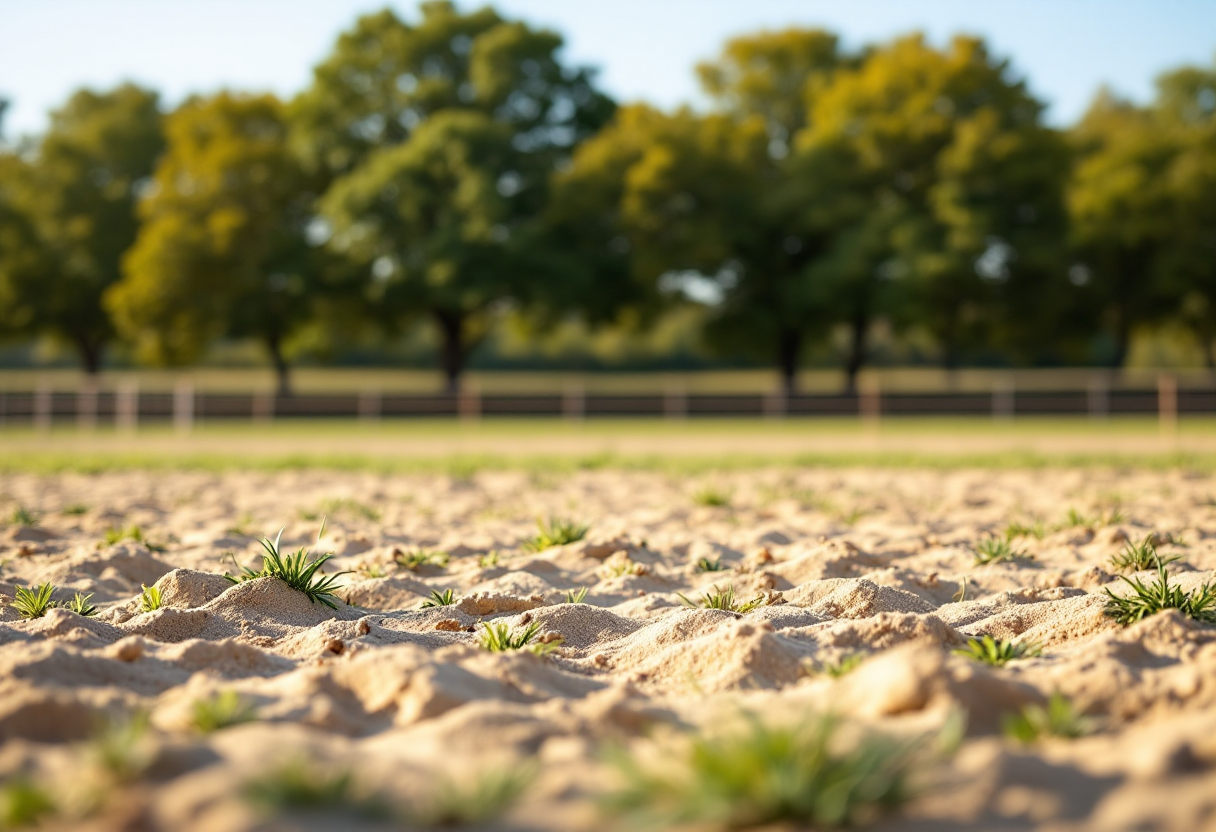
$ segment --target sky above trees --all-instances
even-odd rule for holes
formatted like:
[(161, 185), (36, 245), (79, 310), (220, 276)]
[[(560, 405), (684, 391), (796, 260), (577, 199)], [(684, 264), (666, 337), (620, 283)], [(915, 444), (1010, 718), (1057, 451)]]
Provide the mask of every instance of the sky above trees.
[[(1210, 0), (985, 0), (747, 0), (504, 0), (495, 4), (502, 13), (557, 30), (567, 39), (566, 60), (600, 67), (600, 85), (621, 102), (643, 100), (662, 107), (700, 99), (693, 65), (713, 55), (730, 35), (766, 28), (821, 27), (837, 32), (849, 48), (914, 30), (924, 30), (933, 43), (944, 44), (957, 31), (982, 35), (995, 53), (1009, 57), (1037, 95), (1049, 103), (1048, 122), (1062, 126), (1076, 122), (1102, 83), (1137, 101), (1149, 100), (1155, 75), (1181, 63), (1208, 64), (1216, 50), (1216, 20)], [(224, 87), (292, 94), (309, 84), (311, 68), (326, 54), (336, 34), (360, 15), (389, 5), (409, 20), (416, 16), (416, 3), (397, 0), (0, 0), (0, 96), (13, 101), (3, 124), (8, 137), (45, 130), (47, 112), (80, 86), (108, 88), (127, 78), (159, 90), (172, 106), (192, 92), (212, 92)], [(464, 2), (459, 7), (470, 10), (483, 4)]]

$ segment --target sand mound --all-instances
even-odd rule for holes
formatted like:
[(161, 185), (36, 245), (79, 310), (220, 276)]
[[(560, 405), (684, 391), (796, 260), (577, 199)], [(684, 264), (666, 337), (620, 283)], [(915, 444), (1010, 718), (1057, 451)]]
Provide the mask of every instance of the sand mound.
[(828, 579), (808, 583), (783, 592), (784, 599), (789, 604), (808, 608), (811, 612), (824, 618), (841, 619), (858, 619), (871, 617), (880, 613), (931, 613), (935, 609), (933, 605), (913, 593), (876, 584), (867, 579)]
[(798, 640), (807, 640), (850, 651), (882, 650), (908, 642), (925, 642), (941, 647), (955, 647), (964, 643), (966, 638), (935, 615), (920, 615), (908, 613), (880, 613), (865, 619), (831, 621), (803, 628), (790, 628), (784, 634)]
[(968, 635), (991, 635), (996, 638), (1011, 639), (1019, 637), (1047, 647), (1090, 636), (1117, 626), (1113, 620), (1103, 614), (1106, 603), (1106, 594), (1089, 593), (1061, 600), (1017, 605), (991, 616), (977, 620), (958, 629)]
[(796, 682), (802, 674), (801, 662), (810, 655), (805, 648), (772, 632), (767, 625), (746, 620), (725, 624), (720, 630), (705, 636), (669, 646), (636, 665), (632, 679), (660, 686), (674, 686), (678, 689), (711, 692), (730, 690), (773, 689)]
[(385, 578), (356, 581), (348, 585), (339, 593), (350, 605), (371, 610), (397, 610), (416, 607), (421, 600), (427, 598), (431, 591), (431, 587), (419, 580), (406, 576), (392, 576)]
[(175, 569), (156, 580), (156, 586), (161, 592), (162, 604), (167, 607), (193, 608), (200, 607), (221, 595), (234, 585), (222, 575), (185, 569)]
[(539, 594), (521, 596), (492, 592), (475, 592), (461, 598), (455, 606), (458, 611), (473, 616), (488, 616), (515, 613), (537, 608), (545, 603), (543, 595)]
[(174, 568), (153, 556), (147, 548), (140, 544), (126, 543), (113, 546), (101, 552), (92, 553), (48, 566), (35, 572), (30, 583), (49, 581), (58, 586), (76, 587), (87, 586), (87, 591), (96, 593), (95, 601), (105, 601), (129, 594), (143, 585), (151, 585)]
[(584, 604), (561, 604), (542, 608), (524, 614), (528, 619), (542, 624), (542, 633), (554, 632), (561, 635), (564, 641), (562, 646), (580, 651), (622, 638), (637, 631), (643, 627), (642, 623), (618, 615), (612, 611)]

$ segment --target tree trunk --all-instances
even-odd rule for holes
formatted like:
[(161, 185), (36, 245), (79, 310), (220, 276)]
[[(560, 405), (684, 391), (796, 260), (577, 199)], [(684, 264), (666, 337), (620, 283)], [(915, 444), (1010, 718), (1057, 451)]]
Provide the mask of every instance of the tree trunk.
[(281, 337), (276, 333), (267, 336), (266, 345), (276, 374), (277, 390), (277, 396), (288, 397), (292, 395), (290, 379), (290, 367), (283, 354)]
[(73, 340), (83, 368), (87, 375), (94, 378), (99, 373), (104, 343), (100, 340), (94, 341), (85, 336), (79, 336)]
[(802, 343), (802, 334), (798, 329), (781, 331), (778, 340), (778, 359), (783, 389), (787, 397), (796, 393), (798, 366)]
[(845, 369), (845, 393), (856, 393), (858, 374), (865, 362), (867, 342), (868, 318), (862, 314), (857, 314), (851, 324), (851, 335), (849, 353), (846, 360)]
[(1126, 313), (1121, 310), (1118, 314), (1115, 330), (1115, 351), (1111, 363), (1112, 370), (1121, 370), (1127, 358), (1130, 346), (1130, 327)]
[(438, 310), (432, 312), (440, 329), (442, 339), (440, 359), (445, 377), (445, 389), (450, 393), (458, 393), (460, 388), (460, 378), (465, 357), (464, 332), (464, 316), (460, 313)]

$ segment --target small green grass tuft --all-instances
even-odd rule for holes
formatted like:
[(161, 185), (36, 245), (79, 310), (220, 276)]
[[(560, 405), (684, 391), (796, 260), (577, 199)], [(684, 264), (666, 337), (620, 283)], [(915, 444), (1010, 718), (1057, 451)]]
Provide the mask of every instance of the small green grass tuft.
[(1078, 712), (1070, 701), (1059, 693), (1052, 693), (1046, 707), (1036, 704), (1027, 705), (1019, 713), (1006, 715), (1003, 720), (1003, 731), (1006, 736), (1021, 743), (1030, 744), (1046, 737), (1073, 739), (1085, 736), (1093, 732), (1095, 726), (1093, 720)]
[(432, 590), (429, 598), (423, 601), (421, 607), (424, 608), (430, 608), (454, 605), (456, 601), (454, 590), (449, 588), (444, 590), (442, 593), (436, 590)]
[(424, 565), (431, 565), (441, 568), (447, 567), (451, 557), (446, 551), (418, 549), (396, 555), (394, 561), (399, 567), (412, 571), (416, 571)]
[(486, 823), (495, 819), (517, 801), (534, 777), (534, 770), (527, 765), (508, 769), (489, 770), (458, 779), (444, 778), (439, 781), (424, 805), (416, 808), (410, 813), (415, 821), (425, 827), (451, 827)]
[(702, 507), (719, 508), (728, 508), (731, 504), (731, 492), (722, 489), (718, 489), (711, 486), (707, 486), (698, 490), (693, 494), (692, 499), (695, 505)]
[(611, 812), (624, 815), (632, 826), (702, 825), (738, 829), (789, 823), (822, 829), (864, 824), (900, 806), (913, 796), (912, 774), (925, 765), (927, 754), (918, 752), (924, 739), (898, 740), (876, 733), (843, 739), (838, 736), (839, 723), (829, 716), (798, 727), (769, 727), (753, 717), (748, 729), (717, 735), (691, 734), (651, 762), (620, 752), (612, 757), (623, 783), (605, 802)]
[(17, 612), (21, 618), (29, 620), (43, 617), (55, 605), (50, 598), (55, 588), (49, 581), (31, 588), (16, 587), (14, 593), (14, 599), (10, 604)]
[(477, 562), (479, 567), (484, 568), (491, 568), (500, 565), (500, 554), (497, 549), (492, 551), (479, 557)]
[(841, 656), (834, 660), (822, 662), (812, 662), (808, 660), (803, 666), (809, 675), (825, 675), (834, 679), (840, 678), (847, 675), (857, 668), (866, 658), (863, 653), (850, 653)]
[(349, 770), (327, 771), (300, 761), (292, 761), (276, 767), (244, 785), (244, 796), (250, 803), (272, 812), (308, 812), (348, 813), (367, 818), (379, 818), (388, 815), (386, 806), (379, 799), (359, 795), (356, 790), (353, 774)]
[(141, 612), (145, 613), (155, 611), (162, 608), (163, 601), (160, 589), (154, 585), (150, 587), (142, 584), (142, 590), (140, 601)]
[(74, 503), (68, 505), (61, 509), (61, 513), (68, 516), (81, 516), (85, 514), (89, 511), (89, 507), (87, 505), (80, 503)]
[(17, 775), (6, 780), (0, 787), (0, 829), (15, 829), (38, 826), (40, 822), (55, 815), (58, 809), (51, 792), (27, 776)]
[(695, 564), (696, 571), (702, 573), (723, 571), (724, 567), (722, 565), (720, 559), (714, 559), (712, 560), (707, 557), (700, 557)]
[[(264, 537), (260, 543), (265, 551), (262, 571), (255, 571), (243, 566), (236, 577), (225, 572), (224, 577), (234, 584), (263, 577), (274, 577), (280, 579), (290, 587), (306, 595), (311, 602), (318, 602), (332, 609), (337, 609), (337, 580), (345, 571), (328, 575), (318, 574), (326, 562), (332, 558), (332, 554), (324, 554), (309, 561), (307, 549), (301, 547), (293, 555), (283, 556), (280, 550), (280, 543), (283, 529), (280, 530), (274, 541)], [(324, 530), (323, 524), (317, 540), (323, 536)]]
[(1129, 625), (1166, 609), (1178, 609), (1183, 615), (1204, 623), (1216, 624), (1216, 586), (1209, 582), (1190, 592), (1186, 592), (1176, 586), (1170, 586), (1166, 565), (1168, 561), (1153, 552), (1158, 577), (1146, 585), (1139, 578), (1119, 577), (1132, 588), (1132, 593), (1126, 596), (1117, 595), (1108, 588), (1104, 589), (1108, 596), (1104, 613), (1123, 626)]
[(321, 501), (319, 512), (311, 512), (312, 516), (302, 518), (309, 520), (316, 519), (317, 515), (326, 516), (334, 516), (345, 514), (373, 522), (381, 520), (381, 512), (373, 507), (352, 498), (329, 498)]
[(1028, 524), (1016, 521), (1008, 523), (1004, 531), (1004, 536), (1006, 540), (1011, 542), (1018, 538), (1027, 537), (1031, 537), (1037, 540), (1042, 540), (1046, 535), (1048, 531), (1047, 527), (1042, 520), (1035, 520), (1032, 524)]
[(40, 519), (39, 515), (23, 506), (18, 506), (11, 514), (9, 518), (9, 523), (14, 526), (29, 527), (37, 525)]
[(482, 622), (483, 631), (480, 642), (483, 649), (492, 652), (503, 652), (527, 649), (541, 657), (555, 652), (562, 642), (560, 638), (537, 642), (536, 637), (541, 627), (540, 622), (532, 622), (521, 632), (513, 633), (508, 625), (500, 622), (494, 624)]
[(355, 572), (360, 577), (366, 579), (378, 579), (387, 577), (387, 573), (382, 564), (375, 563), (370, 564), (362, 564), (356, 568)]
[(155, 751), (149, 732), (149, 721), (146, 713), (139, 711), (121, 719), (112, 720), (104, 723), (91, 742), (91, 750), (101, 770), (116, 782), (129, 783), (139, 778), (153, 762)]
[(208, 734), (233, 726), (257, 720), (256, 711), (251, 702), (230, 689), (218, 693), (213, 697), (196, 700), (192, 703), (190, 724), (199, 733)]
[(101, 543), (98, 548), (106, 548), (127, 540), (144, 545), (150, 551), (163, 552), (167, 548), (162, 545), (153, 543), (147, 539), (141, 527), (137, 525), (133, 525), (124, 529), (112, 527), (105, 532)]
[(973, 548), (976, 565), (987, 565), (1007, 562), (1028, 561), (1033, 559), (1031, 555), (1020, 549), (1015, 549), (1009, 540), (996, 537), (992, 537), (979, 541)]
[(1139, 544), (1128, 540), (1120, 552), (1112, 556), (1111, 561), (1112, 567), (1118, 571), (1125, 572), (1136, 572), (1154, 568), (1159, 560), (1165, 564), (1181, 560), (1180, 556), (1172, 556), (1165, 558), (1159, 558), (1154, 541), (1154, 535), (1148, 534)]
[(763, 594), (745, 602), (736, 601), (734, 586), (729, 584), (724, 590), (714, 585), (709, 592), (703, 593), (700, 600), (695, 602), (680, 593), (677, 594), (685, 606), (695, 609), (699, 608), (724, 610), (742, 614), (749, 612), (764, 605), (766, 599)]
[(583, 587), (576, 589), (567, 590), (564, 597), (565, 603), (572, 604), (582, 604), (587, 596), (588, 592), (588, 587)]
[(97, 613), (97, 607), (90, 602), (94, 593), (83, 594), (77, 591), (72, 600), (61, 605), (64, 608), (83, 617), (94, 617)]
[(557, 518), (551, 517), (546, 520), (537, 520), (538, 534), (522, 543), (523, 551), (538, 552), (554, 547), (564, 545), (582, 540), (590, 529), (590, 524), (582, 524), (566, 518)]
[(1041, 647), (1033, 642), (1018, 642), (996, 639), (989, 635), (985, 635), (979, 638), (970, 638), (965, 648), (955, 649), (954, 653), (994, 667), (1001, 667), (1014, 660), (1036, 657), (1041, 655)]

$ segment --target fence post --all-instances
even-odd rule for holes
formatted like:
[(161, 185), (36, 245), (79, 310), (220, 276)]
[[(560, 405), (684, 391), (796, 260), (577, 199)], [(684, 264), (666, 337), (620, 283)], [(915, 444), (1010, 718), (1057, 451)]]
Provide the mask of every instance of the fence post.
[(180, 379), (175, 383), (173, 403), (173, 420), (176, 431), (180, 434), (188, 434), (192, 429), (194, 420), (195, 400), (193, 383), (188, 379)]
[(118, 388), (115, 395), (115, 425), (118, 430), (128, 433), (134, 433), (137, 428), (139, 413), (139, 394), (137, 381), (125, 381)]
[(562, 407), (562, 414), (564, 418), (574, 420), (581, 420), (585, 417), (586, 407), (586, 394), (584, 385), (581, 381), (568, 382), (563, 392)]
[(1015, 380), (1010, 376), (995, 378), (992, 394), (992, 416), (995, 421), (1012, 421), (1015, 414)]
[(94, 429), (96, 425), (98, 402), (98, 383), (96, 378), (90, 375), (85, 377), (77, 390), (76, 405), (77, 426), (79, 430), (90, 431)]
[(33, 421), (37, 432), (46, 432), (50, 430), (53, 418), (52, 407), (53, 403), (52, 399), (53, 393), (48, 383), (44, 381), (39, 381), (34, 396)]
[(667, 385), (664, 396), (664, 416), (669, 419), (685, 419), (688, 414), (688, 399), (685, 386), (680, 383), (672, 382)]
[(274, 418), (275, 412), (275, 393), (259, 392), (253, 394), (251, 405), (251, 415), (254, 422), (269, 422)]
[(380, 390), (365, 390), (359, 394), (357, 406), (357, 414), (359, 419), (365, 421), (377, 421), (381, 418), (382, 404), (382, 396)]
[(859, 414), (864, 425), (870, 429), (877, 429), (880, 423), (881, 411), (881, 387), (878, 377), (863, 377), (859, 380), (858, 391), (858, 402)]
[(787, 415), (788, 409), (788, 395), (785, 387), (781, 387), (764, 395), (763, 408), (765, 417), (771, 419), (782, 419)]
[(1110, 409), (1109, 386), (1106, 378), (1100, 376), (1090, 379), (1087, 391), (1087, 401), (1089, 417), (1093, 419), (1104, 419), (1109, 415)]
[(1176, 432), (1178, 413), (1178, 394), (1176, 378), (1170, 374), (1158, 374), (1158, 413), (1160, 430), (1163, 435), (1172, 436)]
[(457, 394), (457, 408), (460, 419), (464, 421), (477, 421), (481, 415), (481, 400), (480, 391), (471, 385), (464, 385)]

